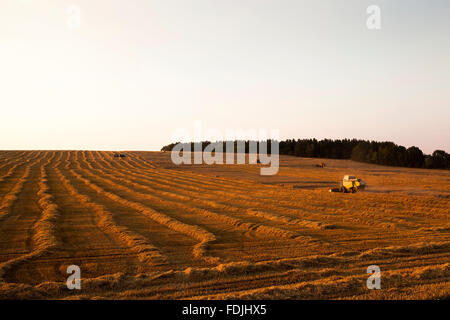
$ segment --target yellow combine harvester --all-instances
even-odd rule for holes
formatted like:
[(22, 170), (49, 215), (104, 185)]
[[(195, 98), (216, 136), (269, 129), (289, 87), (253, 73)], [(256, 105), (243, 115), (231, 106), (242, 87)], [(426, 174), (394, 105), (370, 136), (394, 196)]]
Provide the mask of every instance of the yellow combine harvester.
[(339, 188), (330, 188), (328, 191), (333, 192), (354, 193), (361, 190), (364, 190), (366, 186), (366, 183), (362, 180), (350, 175), (345, 175), (341, 183)]

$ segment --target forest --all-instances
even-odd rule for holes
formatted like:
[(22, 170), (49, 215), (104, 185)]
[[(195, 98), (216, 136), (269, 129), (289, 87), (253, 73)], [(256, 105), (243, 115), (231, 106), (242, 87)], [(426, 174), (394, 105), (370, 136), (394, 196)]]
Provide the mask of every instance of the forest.
[[(342, 159), (350, 159), (356, 161), (382, 165), (418, 168), (441, 169), (450, 169), (450, 156), (445, 150), (435, 150), (431, 155), (425, 154), (417, 146), (412, 146), (408, 148), (388, 141), (384, 142), (371, 141), (356, 139), (324, 139), (320, 140), (314, 139), (288, 139), (279, 142), (279, 155), (290, 155), (300, 157)], [(257, 141), (241, 140), (231, 141), (234, 146), (231, 151), (225, 147), (230, 145), (230, 141), (222, 141), (214, 142), (215, 145), (223, 144), (222, 148), (228, 152), (259, 152), (258, 148), (262, 145), (267, 146), (267, 152), (271, 153), (272, 140), (265, 141), (261, 143)], [(206, 141), (198, 142), (182, 143), (186, 150), (199, 150), (203, 151), (212, 142)], [(161, 151), (171, 151), (178, 143), (172, 143), (162, 147)], [(252, 144), (257, 146), (257, 148), (251, 148)], [(243, 148), (238, 148), (239, 143)]]

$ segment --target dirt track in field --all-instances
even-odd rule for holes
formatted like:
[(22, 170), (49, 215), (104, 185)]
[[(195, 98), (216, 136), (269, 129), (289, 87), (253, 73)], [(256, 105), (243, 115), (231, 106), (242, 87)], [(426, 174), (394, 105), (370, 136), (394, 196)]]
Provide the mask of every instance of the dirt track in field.
[[(172, 165), (169, 153), (149, 152), (125, 152), (126, 158), (115, 159), (112, 152), (82, 151), (0, 151), (0, 299), (62, 299), (67, 298), (144, 299), (233, 299), (427, 299), (450, 298), (450, 171), (383, 167), (343, 160), (307, 159), (282, 156), (279, 174), (271, 177), (259, 175), (260, 165)], [(335, 185), (344, 174), (355, 174), (368, 182), (368, 191), (354, 194), (329, 193), (326, 189)], [(81, 268), (82, 290), (70, 290), (66, 288), (67, 268), (76, 264)], [(368, 265), (378, 265), (381, 270), (382, 290), (367, 290)], [(326, 162), (326, 168), (316, 168), (318, 162)]]

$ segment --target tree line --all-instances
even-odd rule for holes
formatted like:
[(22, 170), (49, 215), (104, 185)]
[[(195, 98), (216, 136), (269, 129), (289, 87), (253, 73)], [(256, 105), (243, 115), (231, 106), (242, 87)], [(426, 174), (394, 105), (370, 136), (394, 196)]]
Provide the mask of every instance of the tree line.
[[(417, 168), (446, 169), (450, 169), (450, 155), (443, 150), (436, 150), (430, 155), (424, 154), (419, 148), (414, 146), (407, 148), (396, 144), (392, 142), (384, 142), (370, 141), (355, 139), (325, 139), (321, 140), (313, 139), (288, 139), (279, 142), (279, 154), (284, 155), (289, 155), (301, 157), (338, 159), (349, 159), (361, 162), (392, 166), (397, 166)], [(223, 150), (230, 152), (259, 152), (258, 148), (254, 149), (251, 148), (252, 143), (258, 145), (258, 141), (239, 141), (228, 141), (228, 150), (226, 141), (215, 142), (215, 144), (223, 144)], [(193, 150), (203, 150), (212, 143), (208, 141), (183, 143), (183, 147)], [(162, 151), (170, 151), (179, 143), (172, 143), (161, 148)], [(266, 140), (265, 144), (267, 147), (267, 152), (271, 154), (271, 140)], [(243, 146), (242, 150), (238, 150), (238, 142)], [(229, 150), (231, 145), (233, 146), (233, 151)]]

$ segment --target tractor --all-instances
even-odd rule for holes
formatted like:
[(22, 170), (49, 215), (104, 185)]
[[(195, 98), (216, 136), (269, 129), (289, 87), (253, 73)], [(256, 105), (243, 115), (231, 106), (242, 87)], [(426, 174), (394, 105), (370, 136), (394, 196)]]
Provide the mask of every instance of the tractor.
[(366, 184), (363, 180), (359, 179), (358, 179), (354, 176), (350, 175), (346, 175), (343, 179), (338, 188), (330, 188), (329, 191), (332, 192), (353, 193), (364, 190), (366, 186)]

